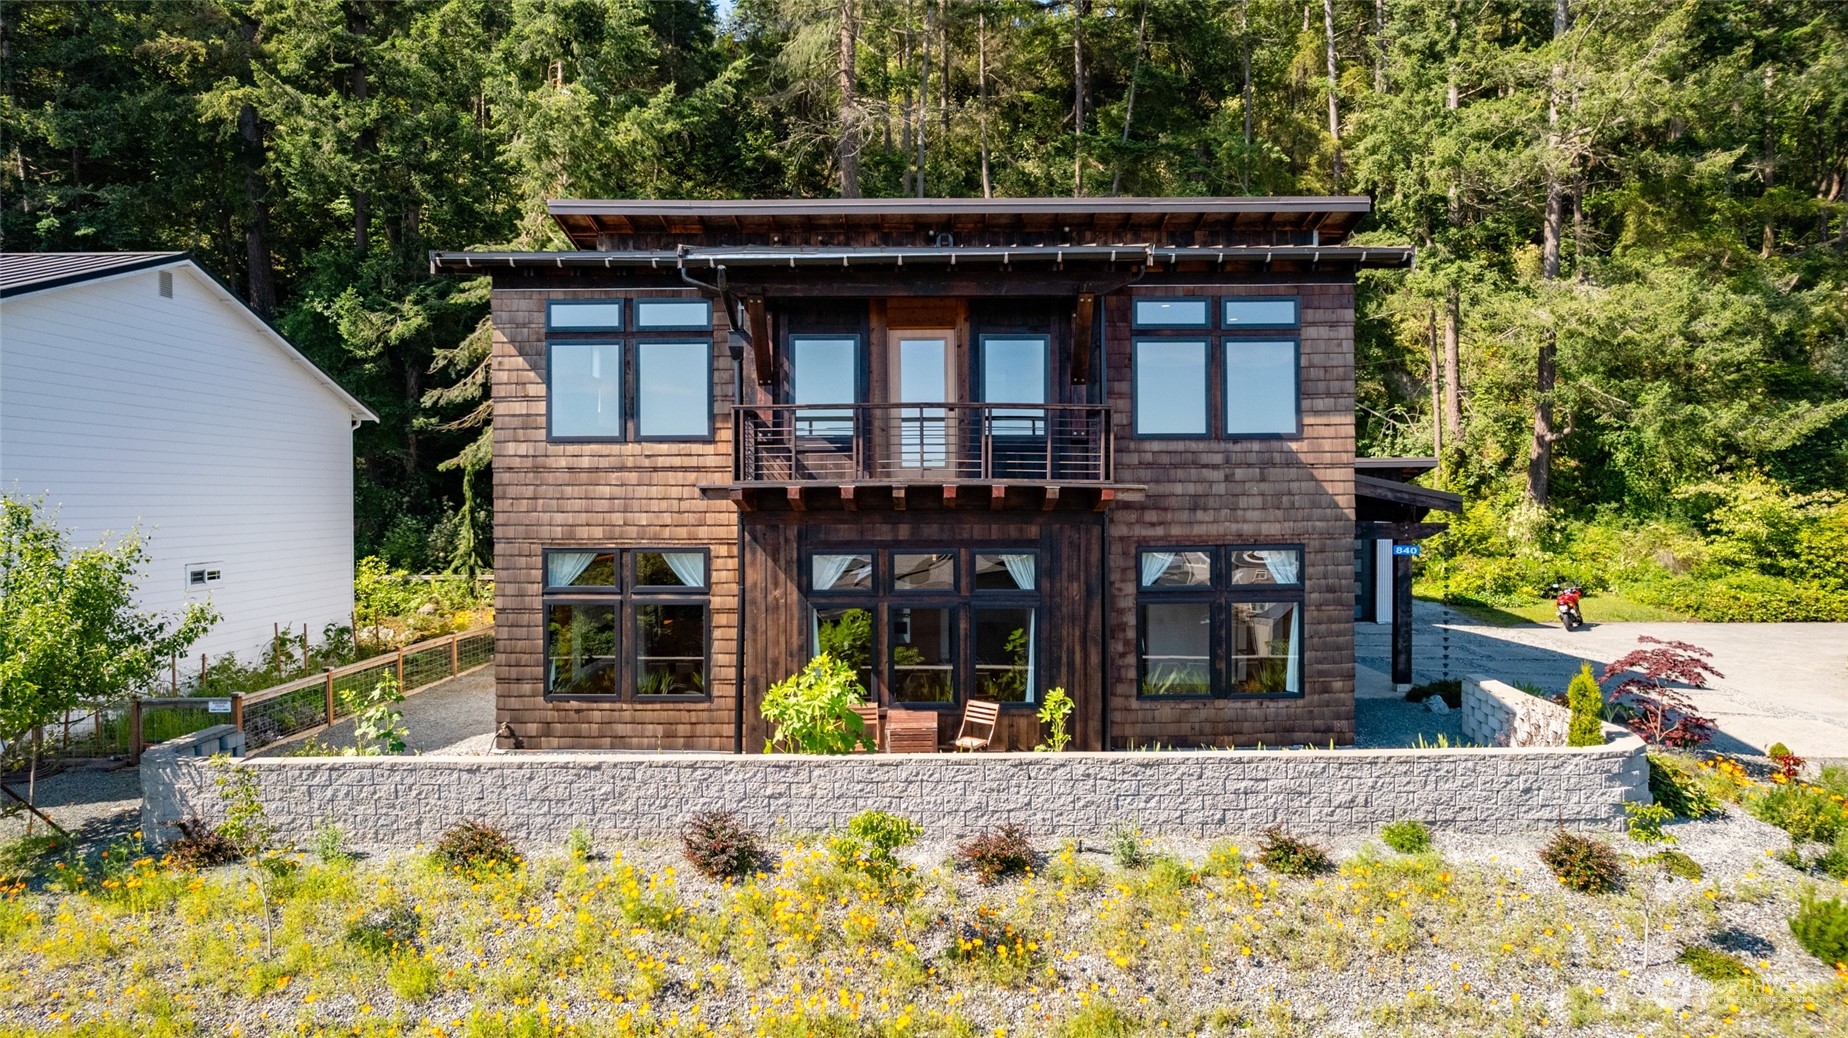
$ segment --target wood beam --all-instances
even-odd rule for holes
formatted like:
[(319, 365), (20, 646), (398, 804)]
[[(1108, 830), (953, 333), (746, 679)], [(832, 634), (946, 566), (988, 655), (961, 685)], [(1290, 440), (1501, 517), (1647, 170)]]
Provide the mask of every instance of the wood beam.
[(744, 299), (748, 331), (754, 356), (756, 380), (759, 385), (773, 385), (775, 381), (774, 351), (763, 295), (752, 295)]
[(1448, 529), (1448, 525), (1441, 523), (1374, 521), (1364, 520), (1356, 522), (1356, 536), (1360, 539), (1388, 539), (1403, 542), (1418, 541), (1441, 533)]
[(839, 486), (839, 493), (844, 511), (857, 511), (857, 502), (855, 496), (856, 487), (852, 484)]
[(892, 487), (893, 503), (894, 510), (899, 511), (905, 511), (907, 508), (907, 487), (901, 484), (896, 484)]
[(1071, 383), (1075, 385), (1089, 384), (1090, 379), (1090, 367), (1094, 338), (1096, 296), (1091, 293), (1080, 293), (1077, 297), (1074, 310), (1072, 334)]
[(755, 511), (755, 504), (750, 497), (748, 491), (742, 488), (731, 488), (727, 494), (728, 499), (741, 511)]
[(958, 486), (955, 484), (944, 484), (942, 488), (943, 502), (945, 508), (951, 508), (955, 506), (958, 500)]
[(1052, 485), (1044, 487), (1044, 495), (1041, 507), (1041, 511), (1051, 511), (1057, 506), (1061, 492), (1060, 486)]
[(804, 488), (800, 486), (788, 486), (786, 490), (786, 497), (791, 508), (796, 511), (806, 511), (807, 506), (804, 496)]
[(990, 510), (1000, 510), (1004, 508), (1007, 488), (1003, 485), (997, 484), (990, 486)]
[(1116, 499), (1116, 489), (1106, 487), (1099, 490), (1097, 500), (1094, 506), (1094, 511), (1103, 511)]

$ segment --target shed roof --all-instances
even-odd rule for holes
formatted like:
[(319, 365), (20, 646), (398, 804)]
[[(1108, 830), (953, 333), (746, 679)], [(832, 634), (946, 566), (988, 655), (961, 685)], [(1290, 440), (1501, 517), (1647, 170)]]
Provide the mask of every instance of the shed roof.
[(165, 264), (185, 257), (185, 252), (94, 252), (0, 253), (0, 297), (9, 297)]

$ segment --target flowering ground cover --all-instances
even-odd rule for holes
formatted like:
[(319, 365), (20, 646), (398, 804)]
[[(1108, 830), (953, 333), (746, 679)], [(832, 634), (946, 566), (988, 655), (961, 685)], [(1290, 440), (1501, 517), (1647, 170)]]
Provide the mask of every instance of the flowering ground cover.
[(1668, 826), (1703, 878), (1684, 878), (1620, 834), (1606, 834), (1628, 866), (1616, 893), (1582, 894), (1563, 889), (1536, 856), (1541, 841), (1438, 836), (1434, 850), (1404, 855), (1369, 837), (1333, 844), (1334, 866), (1316, 875), (1284, 876), (1257, 863), (1259, 839), (1109, 841), (1041, 844), (1033, 869), (986, 884), (931, 835), (876, 869), (823, 834), (773, 836), (753, 874), (715, 883), (686, 866), (675, 844), (573, 839), (567, 848), (531, 849), (520, 863), (457, 867), (423, 851), (355, 859), (327, 832), (317, 852), (267, 852), (236, 864), (192, 870), (125, 845), (87, 863), (54, 850), (0, 897), (0, 1034), (101, 1035), (765, 1035), (769, 1036), (1030, 1035), (1669, 1035), (1848, 1034), (1848, 978), (1797, 949), (1785, 923), (1803, 893), (1842, 889), (1777, 859), (1779, 831), (1736, 811), (1726, 818)]

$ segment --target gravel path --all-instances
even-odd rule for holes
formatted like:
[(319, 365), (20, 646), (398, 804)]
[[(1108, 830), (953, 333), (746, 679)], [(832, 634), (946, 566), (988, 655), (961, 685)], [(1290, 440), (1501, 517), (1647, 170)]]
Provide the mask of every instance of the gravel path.
[[(40, 810), (82, 843), (95, 844), (130, 835), (138, 829), (141, 800), (139, 771), (122, 765), (116, 768), (77, 768), (39, 779), (36, 789), (36, 800)], [(26, 834), (30, 816), (22, 810), (0, 816), (0, 843)], [(23, 796), (26, 792), (24, 780), (9, 784)], [(44, 831), (44, 825), (38, 824), (35, 831)], [(4, 803), (13, 804), (9, 797)]]
[[(473, 673), (432, 685), (408, 695), (401, 706), (409, 751), (415, 753), (486, 754), (492, 745), (495, 722), (494, 699), (494, 669), (491, 665)], [(348, 719), (315, 736), (321, 743), (342, 748), (354, 745), (354, 721)], [(292, 742), (276, 748), (275, 752), (285, 753), (299, 743)]]
[(1428, 747), (1436, 746), (1441, 736), (1451, 747), (1462, 744), (1461, 711), (1438, 714), (1428, 711), (1423, 703), (1412, 703), (1399, 698), (1357, 698), (1355, 702), (1356, 718), (1356, 747), (1364, 749), (1417, 747), (1421, 744)]

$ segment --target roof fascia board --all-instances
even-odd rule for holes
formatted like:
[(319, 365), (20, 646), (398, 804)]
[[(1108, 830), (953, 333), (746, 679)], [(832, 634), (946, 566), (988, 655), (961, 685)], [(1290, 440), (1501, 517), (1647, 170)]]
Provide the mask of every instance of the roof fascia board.
[(1178, 261), (1321, 260), (1351, 262), (1368, 266), (1402, 266), (1414, 262), (1415, 250), (1409, 246), (1256, 246), (1188, 247), (1122, 245), (1116, 246), (934, 247), (814, 248), (735, 247), (691, 248), (682, 251), (436, 252), (429, 254), (432, 272), (487, 273), (499, 268), (541, 267), (644, 268), (666, 271), (686, 268), (707, 269), (720, 265), (780, 267), (848, 267), (854, 265), (897, 264), (906, 259), (929, 262), (1013, 263), (1017, 261), (1119, 263)]
[(1371, 196), (1348, 195), (1340, 196), (1272, 196), (1144, 198), (893, 199), (676, 200), (548, 199), (548, 212), (554, 216), (639, 215), (711, 216), (886, 215), (993, 215), (1062, 213), (1081, 214), (1158, 213), (1371, 212)]

